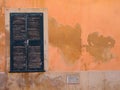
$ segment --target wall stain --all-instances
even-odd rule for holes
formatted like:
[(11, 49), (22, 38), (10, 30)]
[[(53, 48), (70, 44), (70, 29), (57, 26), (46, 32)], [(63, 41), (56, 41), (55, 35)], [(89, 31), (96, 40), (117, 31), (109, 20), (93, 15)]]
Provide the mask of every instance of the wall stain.
[(6, 73), (2, 74), (0, 72), (0, 90), (8, 90), (7, 86), (7, 82), (8, 78)]
[(24, 80), (25, 84), (25, 88), (26, 86), (25, 90), (30, 90), (30, 80), (29, 73), (23, 73), (22, 76)]
[(114, 47), (115, 43), (115, 41), (112, 37), (108, 36), (106, 37), (102, 35), (98, 35), (100, 34), (98, 32), (94, 32), (88, 35), (88, 37), (87, 42), (88, 40), (88, 45), (86, 46), (87, 52), (88, 52), (93, 56), (94, 56), (96, 60), (101, 61), (107, 61), (112, 59), (113, 58), (113, 54), (111, 53), (111, 49)]
[(68, 64), (71, 63), (69, 64), (73, 64), (77, 61), (75, 60), (78, 60), (81, 54), (81, 47), (82, 49), (81, 42), (81, 29), (79, 24), (75, 24), (77, 25), (74, 27), (73, 27), (66, 25), (62, 25), (57, 22), (54, 18), (49, 18), (49, 41), (51, 45), (52, 43), (52, 45), (57, 47), (60, 48), (63, 54), (61, 55), (63, 55), (65, 60)]
[(3, 3), (1, 3), (0, 10), (0, 71), (4, 71), (5, 69), (5, 21), (4, 17), (5, 17), (3, 14)]
[[(61, 90), (61, 87), (62, 89), (65, 84), (62, 80), (61, 77), (57, 77), (51, 78), (50, 77), (45, 75), (46, 74), (40, 73), (35, 74), (27, 73), (23, 73), (22, 76), (21, 80), (22, 79), (23, 78), (21, 85), (22, 84), (21, 86), (19, 85), (17, 86), (20, 86), (19, 88), (25, 87), (24, 88), (23, 90), (31, 90), (33, 88), (39, 90), (37, 89), (42, 90), (48, 90), (49, 87), (50, 89), (51, 90)], [(21, 81), (19, 78), (19, 82), (18, 85), (20, 82)]]
[(62, 80), (61, 78), (63, 78), (61, 76), (57, 77), (51, 78), (48, 76), (44, 76), (44, 77), (40, 83), (41, 84), (39, 84), (42, 89), (41, 90), (45, 89), (43, 90), (48, 90), (49, 87), (51, 90), (62, 90), (62, 88), (63, 88), (65, 84)]

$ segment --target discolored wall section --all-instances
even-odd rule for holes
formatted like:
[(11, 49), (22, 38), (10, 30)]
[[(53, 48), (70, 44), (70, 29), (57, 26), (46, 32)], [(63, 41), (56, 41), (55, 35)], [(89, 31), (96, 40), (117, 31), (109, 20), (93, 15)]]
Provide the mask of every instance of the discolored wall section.
[[(15, 73), (6, 75), (5, 73), (0, 73), (0, 90), (13, 90), (14, 87), (17, 90), (48, 90), (48, 89), (53, 90), (119, 90), (120, 88), (120, 77), (119, 79), (120, 72), (113, 71), (105, 72), (101, 72), (95, 71), (97, 72), (87, 71), (89, 72), (82, 71), (84, 72), (76, 72), (76, 73), (71, 72), (67, 73), (69, 72), (64, 73), (60, 72), (55, 72), (37, 73)], [(68, 84), (67, 81), (67, 76), (72, 74), (76, 74), (80, 79), (79, 78), (79, 83), (75, 84)]]
[[(119, 19), (120, 15), (119, 11), (120, 9), (118, 0), (80, 0), (63, 0), (59, 1), (53, 0), (45, 1), (47, 0), (23, 0), (25, 1), (17, 0), (1, 0), (0, 3), (0, 72), (0, 90), (13, 90), (14, 87), (17, 90), (49, 90), (64, 90), (120, 90), (120, 72), (117, 70), (120, 70), (119, 61), (120, 63), (119, 55), (120, 51), (119, 42), (119, 25), (120, 21)], [(9, 39), (7, 39), (9, 36), (5, 29), (5, 14), (4, 12), (5, 8), (48, 8), (49, 22), (49, 54), (48, 67), (48, 71), (44, 73), (9, 73), (9, 71), (6, 67), (6, 61), (9, 56), (10, 55), (6, 55), (6, 49), (9, 53), (9, 48), (5, 46), (9, 43)], [(67, 77), (72, 74), (74, 76), (75, 73), (79, 78), (79, 83), (71, 84), (67, 83)]]
[[(119, 15), (119, 9), (120, 9), (118, 0), (113, 1), (113, 0), (108, 1), (106, 0), (105, 1), (101, 0), (94, 1), (84, 0), (78, 0), (72, 1), (74, 0), (68, 1), (62, 1), (64, 0), (59, 1), (51, 0), (47, 1), (43, 0), (34, 0), (36, 1), (31, 0), (29, 1), (25, 0), (22, 2), (19, 0), (17, 2), (13, 0), (6, 0), (3, 5), (7, 8), (46, 8), (48, 9), (48, 13), (49, 19), (48, 18), (49, 26), (49, 31), (48, 29), (49, 37), (49, 60), (48, 64), (50, 72), (51, 71), (67, 71), (94, 70), (118, 70), (120, 69), (119, 62), (120, 62), (119, 55), (119, 33), (118, 35), (119, 29), (119, 22), (120, 24)], [(2, 11), (4, 14), (4, 6)], [(56, 7), (57, 4), (57, 9)]]
[(0, 1), (0, 71), (5, 71), (5, 60), (6, 56), (5, 51), (6, 46), (5, 41), (6, 43), (6, 39), (5, 36), (6, 38), (5, 33), (5, 22), (4, 9), (4, 5), (2, 1)]

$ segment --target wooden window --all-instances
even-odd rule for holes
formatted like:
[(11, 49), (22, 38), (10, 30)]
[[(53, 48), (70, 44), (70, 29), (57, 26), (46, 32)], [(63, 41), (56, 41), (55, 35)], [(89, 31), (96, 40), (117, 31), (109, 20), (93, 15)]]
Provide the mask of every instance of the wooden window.
[(40, 12), (42, 13), (10, 13), (10, 72), (43, 72), (44, 70), (44, 23), (43, 16), (44, 18), (44, 13)]

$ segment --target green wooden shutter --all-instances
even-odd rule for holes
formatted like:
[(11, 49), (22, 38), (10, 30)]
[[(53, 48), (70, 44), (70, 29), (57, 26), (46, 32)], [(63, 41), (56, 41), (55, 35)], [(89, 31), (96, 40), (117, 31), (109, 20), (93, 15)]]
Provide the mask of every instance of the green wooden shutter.
[(43, 24), (43, 20), (44, 14), (42, 13), (11, 13), (10, 16), (10, 72), (33, 72), (44, 71), (44, 34), (43, 29), (44, 31)]

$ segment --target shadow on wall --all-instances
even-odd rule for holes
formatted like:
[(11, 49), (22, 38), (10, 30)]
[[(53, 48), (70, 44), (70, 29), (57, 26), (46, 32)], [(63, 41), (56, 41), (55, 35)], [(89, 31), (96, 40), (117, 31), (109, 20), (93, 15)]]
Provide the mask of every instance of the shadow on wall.
[(78, 23), (75, 27), (60, 25), (62, 24), (58, 24), (56, 20), (52, 18), (50, 18), (49, 21), (49, 41), (51, 45), (52, 43), (52, 45), (57, 47), (61, 49), (62, 52), (65, 59), (65, 61), (69, 62), (70, 63), (74, 63), (78, 58), (79, 60), (79, 58), (81, 54), (81, 47), (82, 49), (81, 42), (81, 29), (79, 24)]

